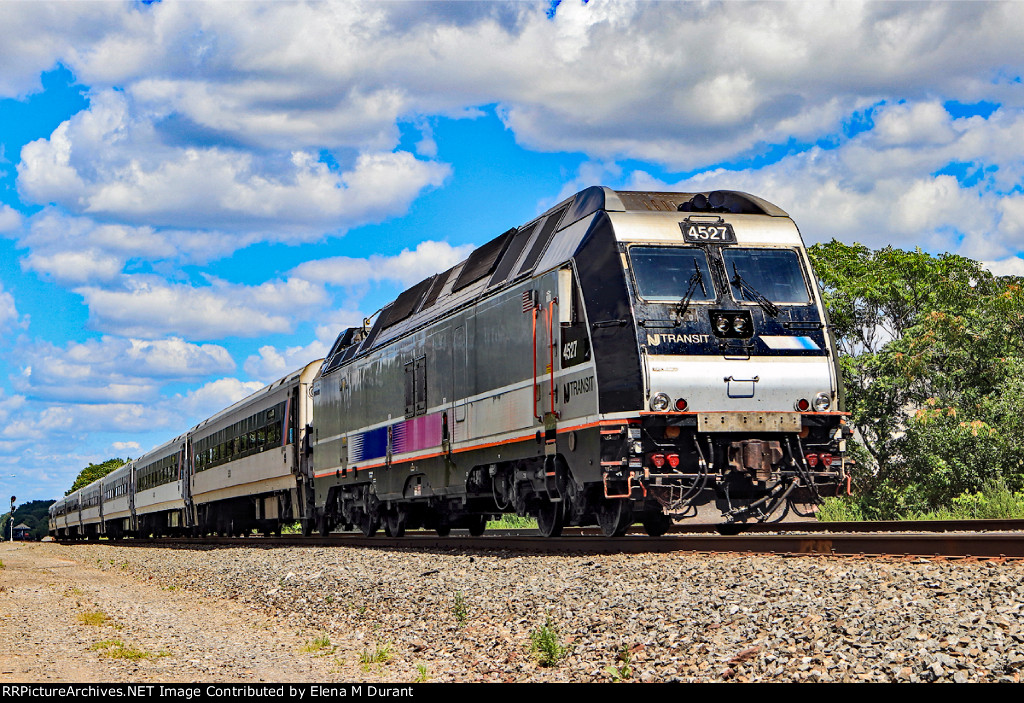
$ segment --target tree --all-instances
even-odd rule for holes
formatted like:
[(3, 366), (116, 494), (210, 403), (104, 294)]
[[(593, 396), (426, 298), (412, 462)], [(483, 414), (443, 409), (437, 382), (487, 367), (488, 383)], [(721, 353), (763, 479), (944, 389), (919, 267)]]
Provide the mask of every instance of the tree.
[(112, 458), (105, 461), (100, 464), (95, 464), (91, 463), (81, 471), (71, 487), (64, 495), (69, 495), (81, 488), (86, 486), (110, 473), (112, 471), (125, 465), (129, 459)]
[(964, 491), (979, 490), (984, 482), (994, 480), (1020, 486), (1022, 468), (1015, 445), (1024, 412), (1024, 388), (1021, 383), (1024, 300), (1018, 279), (995, 277), (974, 260), (947, 254), (935, 257), (919, 251), (909, 252), (887, 247), (874, 252), (863, 245), (847, 245), (834, 241), (809, 248), (835, 330), (851, 419), (861, 438), (864, 458), (854, 477), (859, 487), (881, 511), (891, 513), (911, 506), (938, 505)]

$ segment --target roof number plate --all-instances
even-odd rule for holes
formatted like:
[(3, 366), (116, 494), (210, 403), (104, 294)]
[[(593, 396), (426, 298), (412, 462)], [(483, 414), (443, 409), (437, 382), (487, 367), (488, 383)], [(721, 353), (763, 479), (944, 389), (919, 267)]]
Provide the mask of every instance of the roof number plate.
[(679, 224), (686, 242), (703, 244), (720, 243), (736, 243), (736, 236), (732, 225), (727, 223), (701, 223), (687, 220)]

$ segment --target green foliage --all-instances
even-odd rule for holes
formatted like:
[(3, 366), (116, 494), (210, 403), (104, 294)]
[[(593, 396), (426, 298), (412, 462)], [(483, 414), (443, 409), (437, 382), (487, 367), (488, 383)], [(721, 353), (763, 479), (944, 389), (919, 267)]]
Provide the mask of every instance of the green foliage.
[(462, 591), (457, 591), (454, 596), (452, 610), (457, 625), (460, 629), (468, 623), (468, 609), (465, 597)]
[(559, 635), (548, 615), (544, 625), (530, 633), (531, 645), (531, 652), (535, 657), (540, 665), (544, 667), (555, 667), (568, 653), (568, 648), (559, 642)]
[(632, 659), (632, 652), (625, 644), (616, 655), (616, 664), (610, 665), (605, 667), (605, 671), (611, 676), (613, 682), (617, 682), (630, 679), (632, 676), (632, 669), (631, 665)]
[(332, 653), (336, 650), (332, 645), (328, 636), (324, 634), (313, 639), (301, 648), (301, 652), (312, 653), (322, 652), (328, 654)]
[(102, 641), (92, 645), (90, 649), (95, 651), (99, 651), (101, 656), (106, 658), (123, 659), (134, 661), (145, 659), (151, 659), (159, 657), (169, 656), (169, 652), (162, 652), (155, 654), (144, 650), (140, 650), (117, 639)]
[(373, 650), (367, 649), (360, 654), (360, 662), (365, 665), (375, 664), (383, 664), (389, 662), (393, 655), (390, 643), (376, 646)]
[(501, 514), (500, 519), (488, 521), (486, 528), (487, 530), (496, 529), (537, 529), (537, 523), (536, 519), (528, 517), (523, 517), (510, 513)]
[(827, 522), (844, 522), (861, 521), (865, 519), (860, 503), (857, 498), (844, 497), (827, 497), (819, 508), (816, 517), (818, 521)]
[(105, 476), (115, 469), (119, 468), (127, 463), (127, 459), (113, 458), (105, 461), (100, 464), (90, 464), (82, 470), (74, 482), (72, 486), (64, 495), (68, 495), (80, 489)]
[(87, 612), (79, 613), (77, 617), (78, 621), (83, 624), (93, 626), (97, 626), (105, 624), (109, 620), (109, 616), (102, 611), (91, 611)]
[(426, 683), (429, 679), (427, 667), (423, 664), (417, 664), (417, 675), (412, 682), (417, 683)]
[(1016, 441), (1024, 431), (1024, 294), (1018, 278), (993, 276), (977, 262), (947, 254), (939, 257), (887, 247), (876, 251), (835, 241), (809, 249), (836, 334), (851, 424), (859, 431), (860, 448), (853, 444), (854, 484), (859, 498), (828, 509), (854, 511), (866, 519), (893, 518), (951, 506), (957, 496), (978, 491), (988, 482), (1001, 482), (1012, 490), (1024, 486), (1024, 461)]

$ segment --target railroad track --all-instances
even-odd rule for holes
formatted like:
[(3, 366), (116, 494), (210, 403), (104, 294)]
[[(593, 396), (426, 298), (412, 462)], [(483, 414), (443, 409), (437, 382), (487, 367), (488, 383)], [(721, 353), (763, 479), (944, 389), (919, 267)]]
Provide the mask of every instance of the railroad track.
[(492, 530), (479, 537), (462, 536), (457, 529), (448, 537), (440, 537), (432, 532), (410, 532), (400, 539), (380, 535), (367, 538), (358, 533), (336, 533), (323, 537), (303, 537), (296, 535), (273, 537), (135, 539), (116, 542), (121, 545), (153, 546), (161, 544), (180, 547), (200, 546), (211, 547), (234, 546), (266, 547), (289, 546), (343, 546), (386, 549), (506, 551), (529, 553), (616, 553), (727, 552), (767, 554), (999, 559), (1024, 559), (1024, 520), (919, 522), (799, 523), (743, 526), (740, 534), (720, 534), (713, 525), (688, 526), (657, 539), (638, 533), (611, 539), (603, 537), (594, 529), (568, 530), (559, 538), (543, 538), (532, 530)]

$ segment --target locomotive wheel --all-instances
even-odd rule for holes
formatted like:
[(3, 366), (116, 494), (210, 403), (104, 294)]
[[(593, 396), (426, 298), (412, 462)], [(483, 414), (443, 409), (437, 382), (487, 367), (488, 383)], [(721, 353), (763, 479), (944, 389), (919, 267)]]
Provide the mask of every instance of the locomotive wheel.
[(379, 519), (373, 518), (369, 514), (363, 513), (358, 522), (358, 527), (365, 537), (371, 537), (376, 533), (380, 526)]
[(406, 517), (404, 511), (397, 507), (394, 507), (386, 512), (385, 517), (385, 529), (388, 536), (397, 538), (405, 536), (406, 526)]
[(564, 523), (564, 518), (563, 505), (561, 502), (555, 503), (543, 498), (537, 513), (538, 528), (542, 536), (547, 537), (557, 537), (561, 534)]
[(632, 505), (626, 500), (620, 499), (602, 500), (597, 509), (597, 518), (603, 534), (607, 537), (616, 537), (624, 535), (632, 523)]
[(643, 518), (642, 524), (647, 534), (653, 537), (659, 537), (664, 535), (672, 526), (671, 518), (663, 513), (650, 513)]
[(486, 529), (487, 519), (487, 515), (481, 515), (477, 516), (471, 516), (468, 520), (467, 528), (471, 536), (479, 536), (483, 534)]

